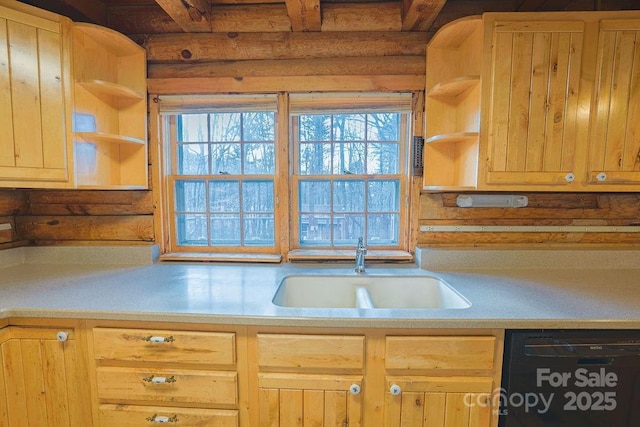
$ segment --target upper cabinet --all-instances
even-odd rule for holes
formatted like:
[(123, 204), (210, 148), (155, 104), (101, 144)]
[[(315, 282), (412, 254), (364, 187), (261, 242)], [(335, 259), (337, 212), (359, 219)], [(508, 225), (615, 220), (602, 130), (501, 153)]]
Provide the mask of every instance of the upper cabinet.
[(636, 19), (605, 19), (600, 22), (597, 49), (595, 90), (591, 115), (592, 128), (589, 143), (587, 179), (588, 184), (597, 184), (597, 187), (628, 186), (634, 191), (638, 191), (640, 180), (640, 18), (636, 14)]
[(94, 25), (76, 23), (73, 30), (73, 73), (75, 82), (74, 91), (73, 136), (76, 161), (76, 178), (78, 187), (117, 188), (145, 188), (147, 184), (147, 152), (146, 147), (147, 135), (146, 112), (146, 62), (145, 51), (131, 40), (112, 30)]
[(65, 31), (72, 24), (65, 18), (46, 13), (31, 14), (24, 11), (32, 8), (18, 7), (14, 9), (0, 5), (0, 186), (68, 187), (73, 184), (70, 180), (69, 135), (70, 99), (70, 61), (68, 55), (68, 42)]
[(28, 188), (90, 188), (111, 189), (146, 188), (148, 180), (146, 84), (146, 59), (145, 50), (121, 34), (100, 26), (72, 22), (67, 18), (10, 0), (0, 0), (0, 146), (0, 186)]
[[(425, 166), (424, 186), (426, 190), (458, 189), (504, 191), (640, 191), (640, 134), (638, 101), (640, 97), (640, 45), (635, 43), (636, 34), (640, 29), (640, 12), (583, 12), (578, 13), (489, 13), (482, 16), (454, 22), (436, 34), (427, 49), (427, 82)], [(442, 40), (452, 39), (450, 34), (468, 35), (463, 42), (452, 44), (453, 70), (462, 68), (455, 63), (464, 63), (466, 68), (479, 67), (480, 88), (470, 87), (443, 102), (435, 102), (430, 94), (433, 78), (440, 75), (434, 62), (441, 62), (437, 53)], [(451, 131), (460, 138), (442, 144), (431, 135), (443, 123), (455, 123)], [(478, 32), (468, 30), (470, 20), (478, 26)], [(458, 81), (471, 80), (471, 75), (460, 74)], [(470, 53), (464, 46), (472, 42), (476, 50)], [(481, 93), (474, 98), (476, 89)]]

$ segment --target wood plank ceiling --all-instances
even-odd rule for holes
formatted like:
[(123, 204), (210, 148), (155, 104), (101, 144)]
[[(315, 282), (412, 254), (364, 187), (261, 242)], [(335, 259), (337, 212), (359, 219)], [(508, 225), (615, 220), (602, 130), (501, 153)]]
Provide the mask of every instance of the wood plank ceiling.
[(87, 21), (110, 27), (127, 35), (137, 35), (171, 33), (299, 32), (360, 31), (420, 31), (432, 34), (441, 26), (459, 17), (478, 14), (489, 11), (613, 10), (640, 9), (640, 3), (636, 0), (304, 0), (21, 0), (27, 3), (68, 16), (77, 21)]

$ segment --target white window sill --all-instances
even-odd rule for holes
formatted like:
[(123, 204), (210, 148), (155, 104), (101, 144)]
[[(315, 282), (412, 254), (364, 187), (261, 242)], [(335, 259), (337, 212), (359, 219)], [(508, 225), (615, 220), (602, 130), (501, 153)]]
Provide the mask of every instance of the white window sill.
[(169, 253), (160, 255), (160, 261), (196, 261), (219, 262), (244, 262), (248, 263), (252, 262), (261, 263), (277, 263), (281, 262), (282, 257), (278, 254), (250, 253), (214, 253), (192, 252), (185, 252), (181, 253)]
[[(339, 250), (317, 249), (296, 249), (288, 252), (288, 257), (289, 261), (353, 261), (355, 258), (355, 250)], [(366, 256), (366, 261), (381, 262), (414, 262), (414, 257), (410, 252), (399, 250), (376, 250), (368, 249)]]

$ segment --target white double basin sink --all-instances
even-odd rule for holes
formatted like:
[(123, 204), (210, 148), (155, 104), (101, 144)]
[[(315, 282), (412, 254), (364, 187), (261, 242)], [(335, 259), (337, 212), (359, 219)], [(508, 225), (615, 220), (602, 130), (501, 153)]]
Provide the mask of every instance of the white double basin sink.
[(274, 304), (283, 307), (314, 308), (396, 309), (463, 309), (471, 306), (468, 300), (442, 280), (431, 276), (357, 274), (316, 274), (292, 275), (284, 277), (272, 300)]

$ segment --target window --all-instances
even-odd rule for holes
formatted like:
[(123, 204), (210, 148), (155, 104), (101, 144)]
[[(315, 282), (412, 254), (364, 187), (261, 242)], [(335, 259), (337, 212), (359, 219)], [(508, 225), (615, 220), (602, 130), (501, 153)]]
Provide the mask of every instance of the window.
[(296, 175), (299, 236), (298, 242), (301, 247), (316, 246), (336, 247), (353, 245), (362, 236), (369, 246), (399, 246), (400, 228), (401, 182), (405, 169), (400, 155), (405, 151), (402, 143), (406, 141), (406, 115), (395, 112), (368, 112), (333, 114), (301, 114), (293, 118), (294, 139), (297, 149)]
[(165, 115), (165, 131), (168, 135), (170, 151), (170, 168), (168, 188), (172, 218), (170, 223), (173, 251), (203, 251), (251, 247), (274, 248), (276, 239), (274, 201), (275, 145), (275, 108), (265, 111), (255, 110), (250, 106), (239, 111), (233, 106), (226, 105), (216, 107), (212, 99), (211, 111), (199, 112), (177, 112)]
[(229, 252), (285, 254), (292, 250), (346, 249), (354, 246), (360, 236), (371, 249), (407, 249), (407, 199), (408, 177), (407, 166), (411, 95), (259, 95), (204, 96), (200, 97), (164, 96), (160, 98), (161, 134), (164, 170), (162, 181), (165, 197), (166, 252)]

